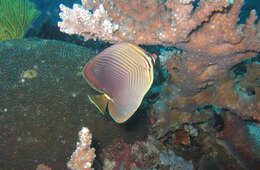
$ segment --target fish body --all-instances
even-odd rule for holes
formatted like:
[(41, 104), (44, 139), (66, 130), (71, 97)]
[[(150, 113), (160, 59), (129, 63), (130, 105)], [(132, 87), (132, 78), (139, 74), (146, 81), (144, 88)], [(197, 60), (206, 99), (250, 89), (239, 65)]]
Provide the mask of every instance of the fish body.
[(143, 99), (143, 98), (150, 88), (154, 79), (153, 74), (154, 70), (153, 66), (154, 58), (139, 47), (133, 44), (129, 43), (120, 43), (112, 46), (106, 49), (97, 56), (90, 61), (84, 68), (82, 72), (84, 77), (87, 81), (90, 86), (102, 95), (96, 96), (89, 96), (89, 100), (97, 106), (102, 113), (107, 109), (103, 108), (106, 106), (111, 117), (118, 123), (122, 123), (129, 119), (133, 115), (140, 105)]

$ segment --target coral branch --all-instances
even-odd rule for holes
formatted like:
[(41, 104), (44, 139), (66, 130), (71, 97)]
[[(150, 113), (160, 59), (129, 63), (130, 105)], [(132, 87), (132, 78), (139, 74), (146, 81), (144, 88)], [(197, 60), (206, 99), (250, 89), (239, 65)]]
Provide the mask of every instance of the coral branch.
[(88, 10), (85, 9), (81, 6), (77, 4), (73, 4), (73, 9), (68, 8), (65, 6), (61, 4), (60, 7), (61, 11), (60, 16), (63, 21), (62, 22), (58, 22), (58, 26), (59, 26), (61, 31), (70, 34), (77, 34), (83, 36), (86, 40), (92, 37), (95, 38), (100, 38), (104, 40), (118, 40), (112, 36), (114, 31), (118, 30), (118, 25), (114, 23), (111, 22), (111, 18), (109, 17), (102, 4), (100, 4), (98, 9), (96, 9), (93, 13)]
[[(88, 0), (82, 0), (82, 6), (74, 5), (72, 10), (65, 8), (62, 4), (60, 7), (62, 11), (61, 18), (63, 21), (58, 24), (63, 32), (77, 34), (84, 36), (87, 40), (89, 37), (98, 38), (107, 41), (114, 42), (131, 41), (140, 44), (153, 44), (174, 45), (181, 42), (189, 40), (189, 36), (192, 32), (194, 30), (199, 27), (205, 22), (216, 12), (220, 12), (229, 6), (228, 0), (220, 0), (216, 1), (214, 0), (202, 1), (199, 8), (193, 12), (194, 6), (190, 3), (195, 0), (168, 0), (166, 3), (162, 0), (151, 1), (147, 0), (138, 1), (134, 0), (128, 0), (124, 2), (117, 0), (110, 1), (100, 0), (95, 2)], [(103, 30), (104, 26), (99, 22), (102, 21), (107, 20), (111, 26), (110, 33), (105, 35), (100, 32), (96, 32), (96, 30)], [(95, 17), (97, 11), (103, 11), (98, 13), (101, 14), (101, 19)], [(65, 31), (72, 28), (74, 27), (74, 31), (71, 32)], [(90, 10), (94, 10), (94, 14), (91, 14)], [(73, 23), (68, 21), (74, 21)]]
[[(74, 5), (72, 10), (62, 5), (60, 7), (62, 12), (60, 17), (63, 21), (58, 24), (62, 32), (74, 26), (74, 31), (69, 33), (82, 35), (88, 39), (89, 37), (98, 38), (107, 41), (114, 42), (131, 41), (140, 44), (152, 44), (173, 45), (177, 45), (180, 43), (192, 41), (190, 46), (197, 43), (198, 38), (202, 38), (207, 35), (214, 40), (220, 35), (219, 40), (235, 43), (242, 39), (241, 26), (236, 26), (241, 5), (243, 4), (243, 0), (236, 0), (233, 5), (231, 0), (214, 0), (200, 1), (198, 7), (192, 5), (193, 0), (167, 0), (169, 1), (158, 0), (154, 1), (146, 0), (137, 1), (133, 0), (128, 0), (124, 2), (117, 0), (108, 1), (102, 0), (98, 0), (94, 1), (90, 0), (82, 0), (82, 6), (78, 5)], [(111, 25), (110, 34), (106, 35), (96, 32), (96, 30), (103, 30), (104, 26), (102, 24), (106, 19)], [(205, 45), (205, 38), (203, 42), (198, 42), (199, 46)], [(229, 6), (234, 6), (229, 10)], [(250, 25), (255, 24), (251, 22)], [(211, 43), (216, 41), (210, 41)]]
[[(240, 9), (244, 3), (243, 0), (238, 0), (234, 1), (230, 0), (200, 0), (196, 6), (193, 0), (156, 0), (152, 1), (148, 0), (129, 0), (125, 1), (115, 0), (108, 1), (104, 0), (82, 0), (82, 6), (78, 5), (74, 5), (72, 10), (62, 5), (60, 7), (62, 11), (60, 15), (63, 21), (58, 23), (61, 31), (71, 34), (77, 34), (83, 36), (86, 40), (90, 38), (97, 38), (114, 43), (115, 42), (129, 41), (138, 44), (158, 44), (178, 47), (183, 49), (182, 62), (177, 70), (183, 75), (183, 81), (190, 85), (184, 91), (196, 92), (199, 89), (204, 88), (209, 80), (219, 80), (224, 79), (224, 73), (234, 65), (260, 52), (260, 23), (254, 25), (257, 18), (256, 13), (253, 9), (249, 18), (245, 24), (238, 24)], [(179, 82), (183, 88), (185, 84)], [(173, 62), (178, 62), (172, 58)]]
[(91, 148), (92, 135), (90, 133), (88, 128), (84, 127), (83, 127), (79, 133), (79, 142), (77, 142), (77, 147), (75, 151), (73, 153), (71, 157), (71, 159), (67, 164), (68, 168), (72, 169), (73, 170), (93, 170), (93, 168), (91, 168), (93, 160), (95, 159), (95, 149), (93, 148)]

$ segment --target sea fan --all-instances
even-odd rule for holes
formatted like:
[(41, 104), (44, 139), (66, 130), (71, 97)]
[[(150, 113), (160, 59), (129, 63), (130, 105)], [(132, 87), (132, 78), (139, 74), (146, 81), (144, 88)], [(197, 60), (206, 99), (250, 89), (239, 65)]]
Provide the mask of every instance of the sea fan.
[(0, 41), (1, 41), (18, 38), (22, 38), (27, 30), (29, 26), (35, 19), (37, 17), (41, 14), (39, 11), (35, 9), (34, 4), (28, 0), (0, 0)]

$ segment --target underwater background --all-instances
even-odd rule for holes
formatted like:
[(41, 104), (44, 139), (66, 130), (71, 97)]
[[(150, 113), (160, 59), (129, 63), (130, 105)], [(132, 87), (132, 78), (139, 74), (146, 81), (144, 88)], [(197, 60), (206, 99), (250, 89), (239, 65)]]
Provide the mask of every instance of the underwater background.
[[(0, 170), (53, 170), (74, 169), (118, 170), (234, 170), (260, 170), (260, 24), (259, 20), (260, 10), (260, 0), (254, 0), (109, 0), (0, 0)], [(140, 106), (129, 120), (120, 124), (114, 121), (108, 113), (102, 114), (89, 99), (90, 94), (96, 93), (96, 89), (87, 83), (82, 74), (83, 68), (101, 52), (114, 44), (123, 42), (129, 42), (140, 46), (150, 56), (157, 56), (153, 65), (153, 84), (145, 95)]]

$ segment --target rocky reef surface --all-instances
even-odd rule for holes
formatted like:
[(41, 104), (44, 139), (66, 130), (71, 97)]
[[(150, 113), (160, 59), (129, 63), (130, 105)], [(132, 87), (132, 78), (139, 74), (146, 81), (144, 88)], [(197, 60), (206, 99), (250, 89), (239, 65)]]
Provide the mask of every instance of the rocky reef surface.
[(37, 164), (43, 163), (48, 165), (55, 169), (66, 169), (66, 163), (69, 159), (71, 154), (75, 148), (78, 132), (83, 126), (87, 126), (93, 134), (93, 144), (98, 152), (100, 148), (112, 143), (113, 140), (122, 139), (130, 143), (137, 140), (145, 139), (147, 131), (145, 119), (139, 119), (133, 127), (130, 120), (129, 125), (120, 126), (112, 121), (109, 116), (106, 117), (99, 113), (95, 106), (89, 102), (87, 95), (92, 92), (83, 78), (80, 73), (83, 66), (88, 62), (90, 58), (95, 56), (96, 52), (87, 48), (59, 41), (34, 39), (19, 39), (2, 42), (0, 44), (0, 130), (0, 169), (35, 169)]

